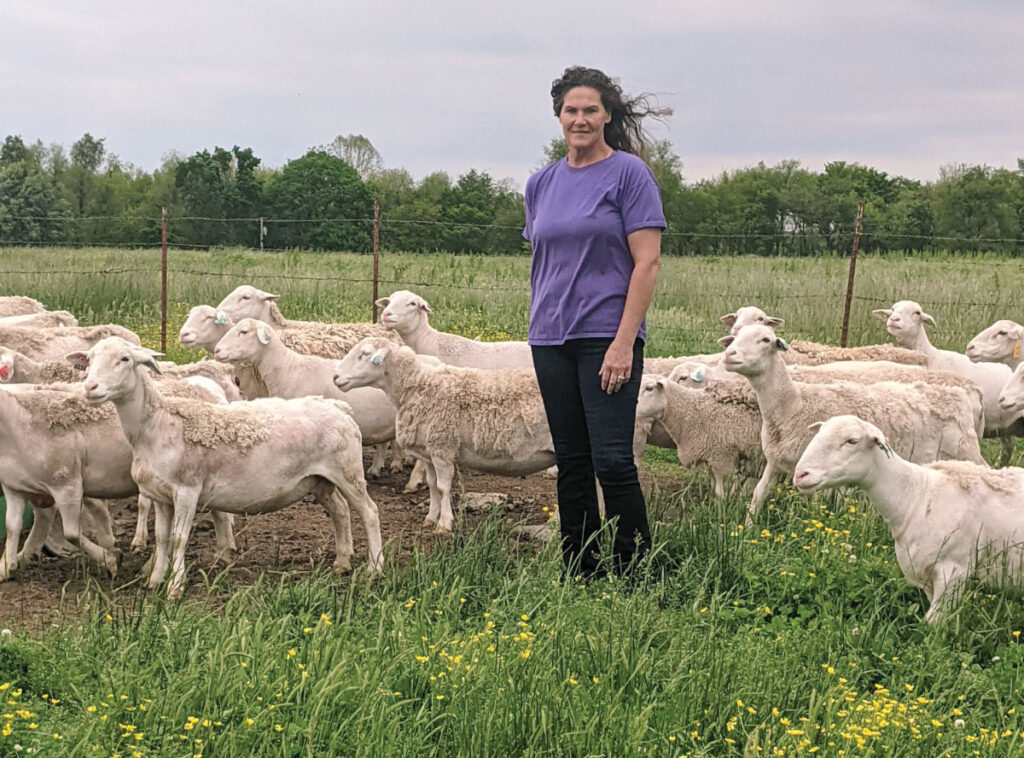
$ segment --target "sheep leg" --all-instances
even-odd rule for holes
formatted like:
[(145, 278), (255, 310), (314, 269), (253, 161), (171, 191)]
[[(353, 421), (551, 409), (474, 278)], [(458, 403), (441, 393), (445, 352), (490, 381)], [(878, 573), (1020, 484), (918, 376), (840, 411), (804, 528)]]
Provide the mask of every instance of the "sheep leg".
[(94, 521), (97, 530), (96, 543), (107, 550), (113, 550), (115, 546), (115, 540), (112, 527), (112, 522), (108, 508), (105, 503), (93, 498), (84, 498), (84, 505)]
[(777, 475), (771, 461), (768, 461), (762, 474), (756, 486), (750, 503), (748, 509), (748, 514), (746, 520), (746, 525), (749, 529), (753, 524), (753, 520), (756, 516), (759, 508), (770, 487), (776, 479)]
[(426, 473), (426, 465), (421, 459), (416, 459), (408, 481), (403, 490), (404, 493), (412, 493), (416, 492), (428, 483)]
[[(381, 574), (383, 569), (382, 541), (378, 509), (375, 503), (368, 494), (365, 482), (361, 477), (352, 477), (339, 482), (337, 486), (347, 503), (346, 512), (351, 505), (357, 511), (366, 531), (368, 546), (369, 567), (372, 573)], [(349, 534), (349, 543), (351, 552), (351, 534)]]
[[(168, 567), (169, 555), (170, 530), (173, 517), (173, 507), (166, 503), (150, 500), (149, 502), (155, 505), (154, 522), (154, 534), (155, 546), (154, 553), (146, 564), (149, 568), (149, 575), (148, 586), (152, 589), (158, 587), (163, 580)], [(145, 565), (142, 573), (146, 572)]]
[[(51, 507), (43, 507), (35, 506), (34, 511), (34, 520), (27, 539), (17, 557), (17, 564), (26, 564), (41, 553), (56, 518), (56, 509)], [(11, 500), (9, 494), (7, 500), (9, 509)], [(8, 525), (8, 539), (10, 539), (11, 532)], [(16, 538), (19, 533), (15, 532)]]
[(1005, 433), (1000, 439), (1001, 448), (1000, 461), (1000, 467), (1008, 466), (1015, 450), (1014, 439), (1009, 433)]
[(352, 570), (351, 564), (354, 548), (352, 536), (349, 504), (338, 486), (334, 486), (329, 494), (323, 495), (318, 495), (318, 499), (331, 519), (334, 528), (336, 548), (336, 556), (332, 569), (335, 573), (346, 573)]
[(152, 500), (140, 494), (137, 500), (137, 518), (135, 531), (130, 545), (132, 552), (139, 553), (146, 549), (148, 541), (148, 522), (149, 514), (153, 504)]
[[(433, 489), (437, 494), (440, 517), (435, 528), (435, 532), (449, 534), (453, 531), (454, 521), (451, 498), (451, 492), (455, 471), (455, 467), (452, 462), (432, 457), (432, 463), (435, 473), (435, 481)], [(434, 507), (432, 492), (432, 508)]]
[(174, 493), (173, 516), (169, 538), (169, 550), (171, 557), (171, 577), (167, 592), (169, 598), (176, 598), (182, 595), (185, 584), (185, 553), (187, 545), (194, 523), (198, 502), (199, 490), (188, 488), (176, 488)]
[(81, 489), (76, 487), (66, 492), (54, 495), (55, 505), (61, 516), (64, 536), (67, 540), (81, 549), (89, 559), (106, 569), (113, 577), (117, 574), (118, 556), (116, 552), (105, 548), (92, 541), (83, 534), (81, 526), (82, 502)]
[(404, 452), (395, 440), (393, 440), (389, 443), (391, 458), (390, 471), (395, 474), (403, 472), (403, 460), (405, 456)]
[(437, 479), (435, 470), (433, 464), (423, 460), (425, 473), (429, 490), (430, 496), (428, 513), (423, 523), (423, 527), (430, 527), (435, 525), (439, 522), (441, 507), (441, 500), (437, 488)]
[(18, 550), (23, 523), (23, 518), (26, 505), (26, 497), (5, 487), (3, 489), (6, 499), (5, 529), (7, 534), (3, 560), (0, 564), (0, 582), (5, 581), (13, 574), (17, 567), (18, 559)]
[(372, 461), (366, 475), (370, 478), (378, 478), (382, 474), (385, 464), (387, 446), (384, 444), (378, 444), (373, 447), (374, 453)]
[(210, 514), (213, 521), (216, 540), (216, 551), (214, 562), (228, 561), (238, 552), (233, 532), (233, 514), (227, 512), (211, 509)]
[(925, 593), (929, 595), (930, 605), (925, 617), (926, 622), (930, 625), (936, 624), (951, 610), (956, 606), (965, 582), (965, 577), (959, 566), (953, 563), (936, 564), (932, 571), (931, 593)]

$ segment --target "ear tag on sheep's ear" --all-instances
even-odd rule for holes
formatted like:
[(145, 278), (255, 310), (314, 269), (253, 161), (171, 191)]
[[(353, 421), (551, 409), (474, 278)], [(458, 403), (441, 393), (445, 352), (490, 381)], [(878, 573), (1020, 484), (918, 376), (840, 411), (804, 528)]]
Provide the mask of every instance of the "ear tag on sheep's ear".
[(378, 350), (369, 358), (369, 362), (374, 365), (383, 365), (385, 358), (385, 350)]
[(781, 338), (777, 338), (776, 343), (776, 347), (780, 350), (784, 351), (788, 351), (789, 347), (787, 343)]
[(8, 382), (11, 378), (9, 365), (5, 364), (0, 364), (0, 382)]
[(692, 380), (697, 383), (703, 383), (705, 379), (705, 372), (703, 368), (695, 369), (691, 375)]
[(881, 441), (877, 441), (876, 444), (879, 449), (888, 457), (891, 458), (892, 456), (892, 451), (885, 443)]
[(266, 345), (270, 343), (271, 339), (271, 333), (268, 327), (261, 326), (257, 328), (257, 337), (260, 343)]
[(217, 311), (214, 322), (217, 325), (226, 325), (230, 322), (228, 316), (225, 311)]
[(1018, 339), (1015, 344), (1014, 349), (1012, 355), (1013, 359), (1020, 359), (1021, 355), (1021, 339)]

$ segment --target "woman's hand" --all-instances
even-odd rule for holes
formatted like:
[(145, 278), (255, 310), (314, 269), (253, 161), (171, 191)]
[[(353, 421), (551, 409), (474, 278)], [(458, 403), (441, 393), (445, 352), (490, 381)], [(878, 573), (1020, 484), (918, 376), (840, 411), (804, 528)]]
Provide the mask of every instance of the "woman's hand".
[(631, 373), (633, 354), (632, 344), (616, 338), (610, 344), (605, 354), (599, 374), (601, 381), (601, 389), (609, 394), (616, 392), (629, 380)]

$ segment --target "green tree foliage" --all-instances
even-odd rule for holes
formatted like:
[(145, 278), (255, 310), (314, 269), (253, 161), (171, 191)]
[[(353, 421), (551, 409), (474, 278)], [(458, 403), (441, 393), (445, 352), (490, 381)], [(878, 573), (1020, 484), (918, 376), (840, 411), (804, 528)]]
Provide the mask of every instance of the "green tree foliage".
[(176, 241), (198, 245), (232, 244), (253, 245), (258, 241), (258, 225), (245, 219), (255, 218), (262, 203), (262, 185), (255, 173), (260, 161), (249, 148), (234, 147), (229, 151), (216, 146), (212, 153), (203, 150), (174, 165), (175, 183), (188, 219), (176, 231)]
[(67, 217), (66, 210), (51, 176), (44, 171), (37, 153), (30, 150), (19, 136), (7, 136), (0, 151), (0, 244), (44, 244), (62, 241), (67, 235), (66, 221)]
[(368, 189), (354, 168), (338, 158), (325, 152), (312, 150), (303, 157), (290, 162), (270, 181), (266, 194), (268, 214), (281, 221), (267, 223), (270, 230), (269, 243), (275, 247), (353, 251), (369, 251), (373, 200)]
[(367, 181), (378, 175), (383, 169), (383, 161), (381, 156), (369, 139), (360, 134), (354, 135), (337, 136), (324, 151), (344, 161), (355, 169), (363, 180)]

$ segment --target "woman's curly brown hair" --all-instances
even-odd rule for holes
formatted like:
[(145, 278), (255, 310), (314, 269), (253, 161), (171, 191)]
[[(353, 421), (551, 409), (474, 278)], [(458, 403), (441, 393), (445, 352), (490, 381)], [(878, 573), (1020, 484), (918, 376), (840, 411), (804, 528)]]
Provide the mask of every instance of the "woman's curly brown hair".
[(573, 66), (565, 69), (561, 77), (552, 82), (551, 93), (555, 117), (559, 116), (564, 102), (565, 94), (574, 87), (585, 86), (595, 89), (600, 95), (602, 104), (611, 116), (611, 121), (603, 127), (605, 141), (611, 148), (633, 154), (647, 160), (648, 156), (647, 138), (642, 127), (643, 118), (650, 116), (659, 118), (672, 114), (671, 108), (654, 107), (650, 102), (652, 95), (644, 93), (632, 98), (624, 93), (618, 81), (596, 69), (579, 66)]

